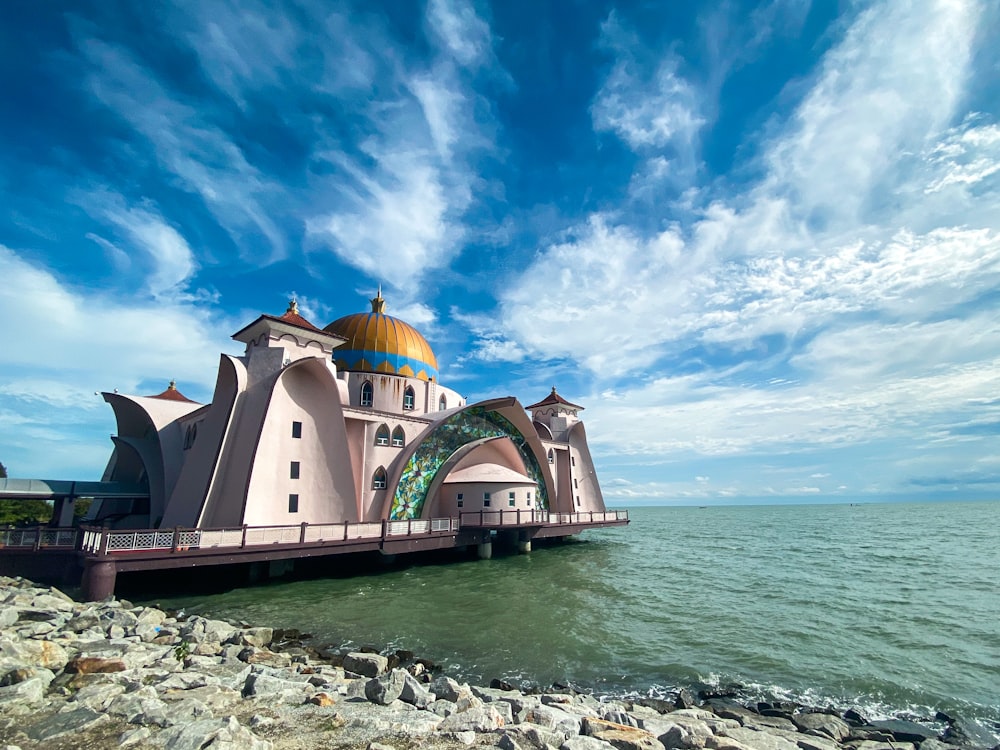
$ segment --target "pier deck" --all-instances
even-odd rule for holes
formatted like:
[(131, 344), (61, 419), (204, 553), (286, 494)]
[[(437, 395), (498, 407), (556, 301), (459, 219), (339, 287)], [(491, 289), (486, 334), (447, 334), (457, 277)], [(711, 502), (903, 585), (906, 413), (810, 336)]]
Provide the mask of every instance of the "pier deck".
[(534, 539), (570, 536), (591, 528), (625, 525), (629, 523), (627, 510), (563, 514), (526, 510), (498, 510), (462, 513), (457, 517), (398, 521), (280, 526), (217, 528), (186, 528), (119, 530), (89, 527), (69, 528), (36, 527), (0, 530), (0, 572), (51, 578), (59, 574), (63, 583), (80, 583), (86, 599), (102, 599), (113, 593), (117, 573), (245, 563), (259, 563), (371, 551), (379, 551), (387, 555), (479, 545), (481, 552), (496, 534), (514, 533), (522, 546)]

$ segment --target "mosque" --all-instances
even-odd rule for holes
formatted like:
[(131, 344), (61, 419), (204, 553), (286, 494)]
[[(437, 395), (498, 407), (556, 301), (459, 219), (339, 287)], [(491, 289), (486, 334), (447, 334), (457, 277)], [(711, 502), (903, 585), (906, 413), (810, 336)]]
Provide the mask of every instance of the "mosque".
[(301, 315), (294, 299), (282, 316), (262, 315), (232, 336), (246, 346), (243, 356), (221, 355), (212, 403), (200, 404), (185, 397), (174, 384), (153, 397), (103, 393), (118, 420), (112, 453), (102, 481), (109, 486), (144, 488), (140, 497), (103, 497), (94, 501), (85, 523), (117, 529), (205, 528), (375, 522), (457, 517), (482, 511), (549, 511), (566, 515), (606, 510), (579, 412), (584, 408), (566, 400), (555, 391), (525, 408), (511, 395), (469, 404), (459, 393), (439, 383), (438, 361), (423, 335), (406, 322), (387, 314), (380, 290), (367, 312), (347, 315), (319, 329)]

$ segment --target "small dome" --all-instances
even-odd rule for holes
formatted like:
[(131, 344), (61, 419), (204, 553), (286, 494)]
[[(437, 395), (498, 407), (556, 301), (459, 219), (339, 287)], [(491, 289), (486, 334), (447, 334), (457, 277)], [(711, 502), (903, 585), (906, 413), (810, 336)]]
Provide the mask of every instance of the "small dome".
[(352, 314), (336, 320), (324, 328), (326, 332), (346, 338), (346, 342), (333, 350), (333, 361), (339, 369), (347, 371), (382, 373), (417, 378), (423, 380), (437, 380), (438, 368), (436, 357), (425, 339), (417, 330), (407, 323), (384, 313), (385, 302), (380, 293), (372, 301), (372, 312)]

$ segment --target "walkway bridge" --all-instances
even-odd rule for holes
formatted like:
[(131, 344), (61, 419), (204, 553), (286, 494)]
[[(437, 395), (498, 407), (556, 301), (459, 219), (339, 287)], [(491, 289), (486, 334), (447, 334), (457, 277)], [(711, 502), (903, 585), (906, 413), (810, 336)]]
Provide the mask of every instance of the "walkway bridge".
[(0, 572), (48, 578), (61, 574), (63, 582), (81, 585), (85, 599), (98, 600), (113, 594), (117, 573), (245, 563), (263, 563), (377, 550), (387, 555), (477, 545), (480, 557), (489, 557), (493, 538), (500, 534), (516, 542), (522, 551), (530, 551), (531, 539), (570, 536), (590, 528), (627, 525), (629, 521), (627, 510), (562, 514), (536, 510), (465, 511), (456, 517), (379, 522), (212, 528), (188, 528), (119, 530), (84, 526), (59, 528), (41, 526), (0, 530)]

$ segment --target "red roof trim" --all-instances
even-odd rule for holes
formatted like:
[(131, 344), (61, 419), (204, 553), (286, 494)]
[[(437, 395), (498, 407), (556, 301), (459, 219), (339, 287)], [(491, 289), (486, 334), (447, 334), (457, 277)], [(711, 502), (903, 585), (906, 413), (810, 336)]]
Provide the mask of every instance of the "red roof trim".
[(582, 410), (584, 407), (569, 402), (561, 397), (556, 391), (555, 387), (553, 387), (551, 393), (544, 399), (535, 404), (526, 407), (526, 409), (531, 410), (545, 406), (556, 405), (560, 405), (575, 409)]
[(177, 402), (192, 403), (196, 404), (199, 403), (184, 396), (180, 391), (176, 389), (175, 385), (172, 383), (164, 392), (148, 397), (153, 398)]

